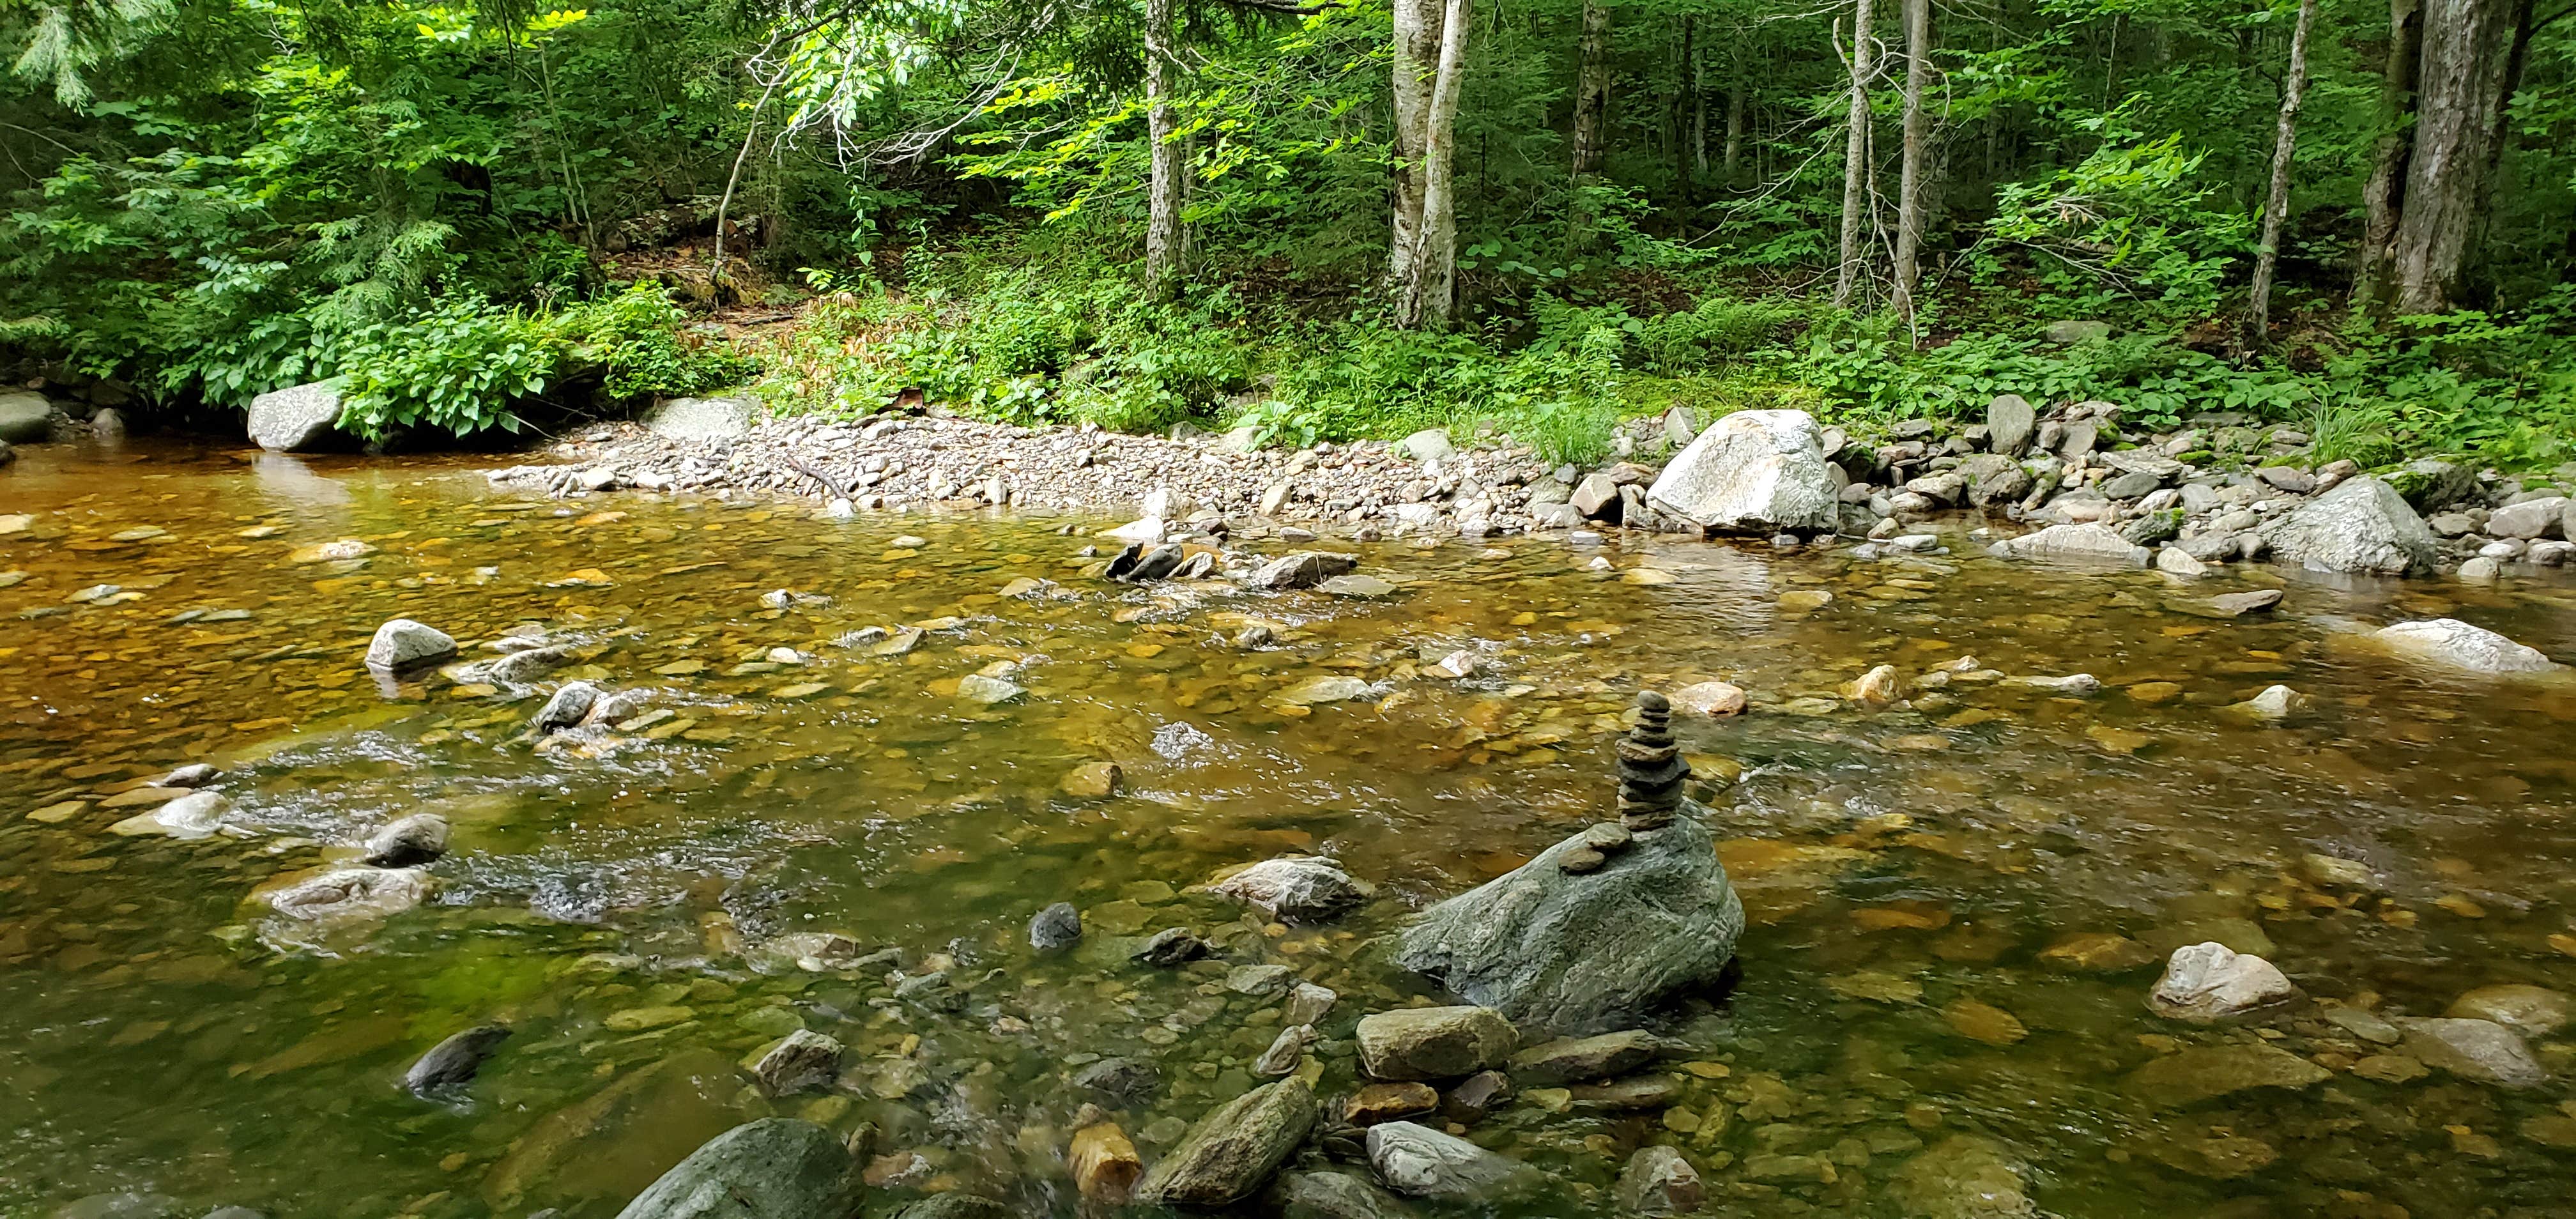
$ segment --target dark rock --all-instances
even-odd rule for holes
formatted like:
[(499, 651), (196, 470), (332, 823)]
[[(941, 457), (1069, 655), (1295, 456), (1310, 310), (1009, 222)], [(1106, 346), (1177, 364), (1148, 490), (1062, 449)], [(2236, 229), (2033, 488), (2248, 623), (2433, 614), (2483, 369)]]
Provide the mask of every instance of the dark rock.
[(1209, 954), (1210, 945), (1185, 929), (1169, 928), (1155, 934), (1132, 954), (1131, 959), (1158, 967), (1174, 967)]
[(1634, 1072), (1658, 1060), (1666, 1052), (1664, 1040), (1643, 1030), (1627, 1030), (1581, 1038), (1561, 1038), (1525, 1048), (1510, 1058), (1511, 1075), (1524, 1083), (1562, 1083), (1606, 1079)]
[(1255, 570), (1245, 582), (1252, 587), (1277, 590), (1311, 588), (1332, 577), (1348, 573), (1357, 566), (1357, 556), (1338, 552), (1309, 550), (1294, 552), (1272, 561)]
[(1389, 1219), (1401, 1213), (1401, 1205), (1359, 1177), (1336, 1171), (1283, 1173), (1270, 1195), (1281, 1219)]
[(1498, 1071), (1487, 1070), (1471, 1076), (1452, 1087), (1442, 1096), (1441, 1113), (1446, 1119), (1462, 1125), (1473, 1125), (1509, 1098), (1513, 1090), (1512, 1079)]
[(1071, 1082), (1077, 1088), (1096, 1095), (1120, 1107), (1149, 1100), (1160, 1090), (1162, 1082), (1161, 1072), (1153, 1062), (1135, 1058), (1111, 1057), (1090, 1064), (1073, 1075)]
[(410, 867), (434, 862), (446, 853), (450, 826), (442, 816), (423, 813), (404, 817), (386, 826), (368, 840), (363, 862), (376, 867), (393, 868)]
[(1059, 902), (1045, 908), (1032, 918), (1027, 932), (1033, 948), (1050, 951), (1070, 947), (1082, 938), (1083, 928), (1078, 910), (1070, 902)]
[(1312, 1090), (1302, 1079), (1290, 1078), (1245, 1093), (1206, 1116), (1173, 1149), (1152, 1167), (1136, 1190), (1135, 1199), (1148, 1205), (1223, 1206), (1242, 1200), (1259, 1190), (1306, 1138), (1320, 1114)]
[(425, 1053), (405, 1072), (404, 1087), (416, 1095), (424, 1095), (461, 1087), (474, 1079), (481, 1066), (513, 1032), (508, 1027), (495, 1024), (475, 1027), (450, 1036)]
[(771, 1096), (786, 1096), (811, 1089), (827, 1087), (838, 1077), (845, 1049), (842, 1043), (828, 1036), (805, 1029), (798, 1029), (787, 1036), (760, 1059), (754, 1068), (754, 1074)]
[(952, 1191), (911, 1202), (893, 1213), (893, 1219), (1016, 1219), (1013, 1210), (1004, 1204), (982, 1196), (956, 1191)]
[(541, 736), (580, 724), (588, 715), (603, 692), (588, 682), (574, 681), (560, 686), (534, 717), (531, 728)]
[(856, 1186), (853, 1161), (840, 1138), (819, 1124), (792, 1119), (766, 1118), (739, 1126), (706, 1143), (670, 1170), (620, 1212), (618, 1219), (846, 1219)]
[(1671, 1077), (1662, 1075), (1646, 1075), (1604, 1084), (1580, 1085), (1568, 1089), (1573, 1103), (1577, 1108), (1617, 1112), (1666, 1108), (1677, 1102), (1681, 1095), (1681, 1085)]

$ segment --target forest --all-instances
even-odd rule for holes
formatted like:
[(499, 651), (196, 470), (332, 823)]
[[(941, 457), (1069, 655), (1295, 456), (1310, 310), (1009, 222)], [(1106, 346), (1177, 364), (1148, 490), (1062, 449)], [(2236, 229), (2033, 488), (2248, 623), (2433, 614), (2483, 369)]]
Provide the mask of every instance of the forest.
[(778, 409), (868, 414), (909, 393), (979, 418), (1143, 430), (1252, 425), (1277, 444), (1398, 434), (1429, 423), (1488, 422), (1571, 458), (1597, 455), (1616, 419), (1668, 409), (1793, 405), (1853, 420), (1959, 415), (2000, 392), (2109, 400), (2153, 426), (2215, 411), (2298, 426), (2323, 460), (2458, 453), (2517, 469), (2576, 458), (2576, 5), (2563, 0), (1857, 0), (1808, 6), (1765, 0), (702, 0), (586, 7), (255, 0), (10, 0), (0, 19), (9, 65), (0, 141), (0, 361), (21, 376), (110, 381), (166, 417), (218, 426), (264, 390), (340, 377), (345, 427), (370, 436), (548, 427), (646, 399), (748, 384)]

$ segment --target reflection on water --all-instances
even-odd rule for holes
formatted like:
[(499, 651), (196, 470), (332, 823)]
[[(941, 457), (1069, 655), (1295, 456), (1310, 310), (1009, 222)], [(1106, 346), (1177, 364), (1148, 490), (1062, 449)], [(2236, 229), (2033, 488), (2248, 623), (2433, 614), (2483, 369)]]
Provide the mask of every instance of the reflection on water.
[[(2565, 685), (2456, 682), (2349, 646), (2347, 626), (2446, 613), (2576, 656), (2576, 589), (2293, 582), (2277, 615), (2212, 620), (2180, 603), (2281, 576), (2249, 570), (2187, 590), (2154, 573), (2047, 571), (1962, 553), (1880, 561), (1650, 540), (1590, 553), (1543, 541), (1366, 546), (1367, 570), (1404, 586), (1382, 603), (1187, 582), (1136, 590), (1092, 579), (1064, 520), (912, 515), (829, 523), (801, 504), (492, 499), (462, 467), (243, 457), (137, 444), (109, 454), (29, 449), (0, 495), (0, 1214), (121, 1190), (298, 1215), (605, 1215), (702, 1139), (751, 1115), (873, 1125), (879, 1199), (964, 1186), (1054, 1215), (1078, 1209), (1062, 1160), (1083, 1066), (1114, 1055), (1158, 1063), (1162, 1087), (1116, 1112), (1149, 1160), (1203, 1111), (1250, 1086), (1282, 1010), (1224, 985), (1231, 966), (1276, 962), (1342, 994), (1314, 1057), (1327, 1096), (1352, 1086), (1351, 1021), (1422, 991), (1383, 963), (1378, 939), (1415, 906), (1497, 874), (1611, 809), (1609, 741), (1634, 690), (1723, 678), (1753, 692), (1750, 715), (1680, 724), (1752, 921), (1733, 998), (1675, 1016), (1690, 1050), (1651, 1109), (1606, 1112), (1530, 1089), (1471, 1132), (1553, 1175), (1533, 1214), (1606, 1210), (1617, 1167), (1651, 1141), (1682, 1148), (1722, 1213), (1970, 1214), (1966, 1185), (1999, 1178), (2058, 1215), (2543, 1215), (2576, 1196), (2576, 1045), (2534, 1030), (2548, 1085), (2514, 1092), (2420, 1068), (2347, 1010), (2438, 1016), (2462, 991), (2511, 982), (2576, 993), (2574, 696)], [(455, 845), (418, 908), (321, 924), (290, 921), (251, 897), (350, 858), (376, 828), (423, 810), (448, 818)], [(2208, 938), (2270, 957), (2320, 1004), (2252, 1026), (2204, 1030), (2157, 1020), (2141, 1004), (2163, 951)], [(1195, 888), (1219, 869), (1285, 851), (1330, 853), (1379, 888), (1371, 905), (1323, 928), (1273, 926)], [(399, 615), (441, 626), (478, 662), (514, 634), (563, 648), (556, 669), (522, 685), (453, 671), (382, 691), (357, 663), (376, 624)], [(2262, 1042), (2333, 1072), (2309, 1087), (2236, 1088), (2167, 1108), (2128, 1077), (2153, 1062), (2186, 1072)], [(107, 832), (166, 796), (148, 781), (195, 761), (220, 766), (225, 830), (192, 840)], [(397, 1086), (410, 1061), (449, 1033), (494, 1020), (516, 1029), (459, 1103), (422, 1102)], [(766, 1099), (741, 1063), (800, 1026), (848, 1044), (847, 1071), (828, 1093)], [(554, 686), (574, 679), (651, 696), (622, 729), (530, 741), (525, 725)], [(1168, 972), (1126, 962), (1134, 938), (1170, 925), (1197, 929), (1223, 958)], [(1064, 955), (1028, 948), (1029, 916), (1060, 899), (1080, 906), (1090, 935)], [(1884, 663), (1914, 687), (1898, 707), (1861, 709), (1841, 688)], [(2307, 701), (2277, 724), (2227, 709), (2278, 682)], [(2105, 685), (2082, 697), (1994, 679), (2077, 672)], [(1074, 772), (1107, 760), (1124, 773), (1115, 796), (1085, 796)], [(1359, 697), (1304, 705), (1323, 677), (1358, 678)], [(1026, 688), (1015, 701), (976, 702), (977, 672)], [(1463, 680), (1434, 668), (1462, 648), (1479, 661)]]

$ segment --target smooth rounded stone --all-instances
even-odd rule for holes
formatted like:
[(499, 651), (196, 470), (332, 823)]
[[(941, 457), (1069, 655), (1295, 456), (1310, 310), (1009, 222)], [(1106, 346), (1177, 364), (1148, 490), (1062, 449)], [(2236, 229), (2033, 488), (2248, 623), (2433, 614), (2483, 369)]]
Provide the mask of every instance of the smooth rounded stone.
[(1044, 951), (1062, 949), (1077, 943), (1084, 933), (1079, 911), (1070, 902), (1058, 902), (1045, 908), (1032, 918), (1027, 931), (1032, 947)]
[(1990, 403), (1987, 414), (1989, 446), (1994, 453), (2018, 456), (2028, 447), (2037, 426), (2036, 411), (2029, 401), (2016, 393), (1996, 396)]
[(2502, 566), (2496, 559), (2481, 556), (2471, 558), (2463, 562), (2456, 571), (2457, 578), (2467, 583), (2494, 583), (2502, 574)]
[(2096, 693), (2103, 689), (2103, 682), (2089, 673), (2076, 673), (2062, 676), (2020, 676), (2007, 679), (2011, 684), (2036, 688), (2057, 693), (2084, 695)]
[(1338, 1001), (1338, 994), (1331, 989), (1309, 982), (1300, 981), (1291, 989), (1283, 1011), (1283, 1022), (1292, 1025), (1317, 1025), (1332, 1009)]
[(2365, 1041), (2380, 1045), (2394, 1045), (2403, 1040), (2404, 1032), (2387, 1019), (2365, 1009), (2352, 1007), (2333, 1007), (2325, 1010), (2323, 1014), (2327, 1022)]
[(1305, 1140), (1319, 1116), (1319, 1106), (1307, 1082), (1293, 1077), (1254, 1089), (1230, 1101), (1201, 1119), (1175, 1147), (1151, 1168), (1134, 1193), (1137, 1201), (1150, 1205), (1189, 1206), (1225, 1206), (1257, 1192)]
[(1849, 700), (1870, 707), (1887, 707), (1902, 699), (1905, 693), (1904, 683), (1893, 665), (1878, 665), (1843, 687), (1842, 694)]
[(1391, 597), (1401, 591), (1399, 586), (1383, 579), (1362, 574), (1349, 574), (1328, 578), (1315, 586), (1318, 591), (1331, 595), (1363, 600), (1379, 600)]
[(1393, 1219), (1402, 1213), (1400, 1205), (1362, 1178), (1335, 1170), (1284, 1173), (1269, 1195), (1281, 1219)]
[(1396, 455), (1417, 462), (1443, 461), (1455, 455), (1456, 451), (1446, 429), (1432, 428), (1418, 431), (1396, 442), (1391, 448)]
[(1131, 954), (1132, 960), (1159, 967), (1175, 967), (1206, 955), (1212, 950), (1206, 942), (1184, 928), (1168, 928), (1153, 935)]
[(1366, 1140), (1367, 1154), (1381, 1181), (1399, 1194), (1449, 1201), (1488, 1200), (1527, 1188), (1539, 1181), (1537, 1170), (1460, 1139), (1412, 1122), (1396, 1121), (1370, 1126)]
[(598, 687), (587, 682), (573, 681), (559, 687), (532, 719), (532, 729), (540, 736), (576, 726), (586, 719), (603, 694)]
[(363, 862), (375, 867), (394, 868), (412, 867), (433, 862), (445, 855), (450, 833), (449, 823), (440, 815), (424, 813), (403, 817), (381, 829), (367, 840)]
[(1771, 534), (1786, 531), (1809, 533), (1834, 529), (1838, 521), (1838, 488), (1828, 472), (1817, 422), (1803, 410), (1754, 410), (1731, 413), (1712, 424), (1669, 462), (1645, 493), (1645, 505), (1654, 511), (1709, 531)]
[(1440, 1100), (1439, 1092), (1427, 1084), (1416, 1082), (1381, 1083), (1364, 1085), (1343, 1102), (1341, 1119), (1350, 1125), (1363, 1127), (1428, 1114), (1438, 1107)]
[(1608, 863), (1608, 854), (1587, 843), (1582, 847), (1565, 853), (1557, 859), (1559, 870), (1569, 875), (1588, 875), (1598, 871)]
[(2445, 1016), (2485, 1020), (2500, 1024), (2525, 1037), (2536, 1038), (2553, 1035), (2576, 1021), (2576, 1001), (2562, 991), (2526, 984), (2500, 984), (2476, 988), (2462, 994), (2446, 1009)]
[(157, 786), (172, 788), (199, 788), (211, 782), (221, 773), (211, 764), (198, 763), (179, 767), (155, 782)]
[(2394, 624), (2373, 633), (2371, 637), (2391, 651), (2405, 657), (2469, 672), (2499, 674), (2550, 672), (2560, 668), (2543, 653), (2493, 632), (2453, 619), (2443, 618)]
[(1569, 853), (1594, 850), (1582, 832), (1563, 840), (1517, 870), (1425, 910), (1402, 934), (1396, 963), (1441, 981), (1452, 992), (1535, 1029), (1574, 1035), (1640, 1025), (1647, 1013), (1682, 993), (1715, 985), (1732, 959), (1744, 922), (1743, 907), (1716, 856), (1710, 833), (1686, 800), (1681, 814), (1663, 828), (1636, 832), (1633, 845), (1588, 875), (1569, 875), (1559, 865)]
[(2484, 528), (2486, 532), (2499, 538), (2530, 540), (2542, 538), (2561, 528), (2561, 522), (2572, 503), (2567, 496), (2546, 496), (2511, 504), (2495, 509)]
[(2284, 595), (2280, 589), (2263, 589), (2219, 595), (2209, 598), (2207, 604), (2221, 616), (2236, 617), (2272, 609), (2279, 605)]
[(984, 705), (998, 705), (1019, 699), (1027, 693), (1026, 688), (1008, 680), (979, 673), (970, 673), (959, 679), (957, 693), (961, 698)]
[(1672, 693), (1670, 701), (1675, 710), (1689, 714), (1716, 717), (1741, 713), (1747, 705), (1747, 695), (1740, 687), (1721, 681), (1707, 681), (1684, 686)]
[(414, 620), (398, 618), (385, 622), (373, 636), (364, 660), (368, 666), (382, 670), (401, 670), (446, 659), (457, 653), (456, 641), (445, 633)]
[(2487, 1019), (2397, 1017), (2390, 1021), (2404, 1032), (2403, 1051), (2425, 1064), (2467, 1080), (2512, 1089), (2535, 1088), (2548, 1080), (2548, 1072), (2530, 1053), (2522, 1038), (2504, 1025)]
[(1670, 1108), (1680, 1100), (1683, 1086), (1673, 1077), (1665, 1075), (1644, 1075), (1608, 1083), (1579, 1085), (1566, 1089), (1572, 1105), (1578, 1109), (1615, 1112)]
[(1394, 1081), (1451, 1079), (1503, 1065), (1518, 1044), (1518, 1036), (1508, 1018), (1489, 1007), (1451, 1006), (1401, 1009), (1365, 1015), (1358, 1024), (1356, 1034), (1364, 1071), (1374, 1079)]
[(1162, 1076), (1159, 1067), (1147, 1060), (1123, 1057), (1113, 1057), (1099, 1060), (1080, 1069), (1071, 1078), (1072, 1086), (1120, 1106), (1150, 1100), (1161, 1088)]
[(1270, 917), (1293, 923), (1307, 924), (1328, 921), (1366, 900), (1375, 890), (1368, 884), (1355, 879), (1328, 858), (1307, 856), (1284, 856), (1253, 864), (1209, 885), (1211, 891), (1244, 903)]
[(1508, 1067), (1513, 1078), (1522, 1082), (1542, 1084), (1583, 1082), (1617, 1077), (1644, 1068), (1665, 1056), (1666, 1044), (1660, 1037), (1642, 1030), (1625, 1030), (1587, 1037), (1557, 1039), (1524, 1048), (1510, 1057)]
[(2071, 523), (2054, 525), (1991, 544), (1989, 551), (2001, 557), (2145, 567), (2151, 555), (2147, 547), (2133, 542), (2110, 527), (2096, 523)]
[(2345, 888), (2368, 891), (2379, 888), (2375, 874), (2364, 862), (2316, 853), (2308, 853), (2301, 856), (2300, 871), (2310, 881), (2321, 886)]
[(2211, 1023), (2294, 999), (2299, 992), (2277, 968), (2259, 956), (2238, 953), (2217, 942), (2203, 942), (2174, 949), (2165, 971), (2147, 997), (2147, 1007), (2161, 1017), (2193, 1023)]
[(163, 803), (148, 812), (121, 820), (108, 827), (110, 832), (121, 836), (136, 837), (159, 835), (182, 840), (205, 839), (222, 829), (224, 817), (232, 805), (219, 792), (193, 791)]
[(1258, 998), (1284, 993), (1296, 983), (1295, 971), (1288, 966), (1276, 964), (1246, 964), (1232, 967), (1227, 972), (1224, 985), (1231, 992)]
[(618, 1219), (843, 1219), (855, 1198), (857, 1183), (853, 1160), (840, 1138), (824, 1126), (793, 1118), (765, 1118), (741, 1125), (714, 1138), (672, 1168), (619, 1213)]
[(1616, 1192), (1620, 1208), (1632, 1213), (1653, 1216), (1667, 1216), (1694, 1213), (1703, 1205), (1705, 1190), (1699, 1173), (1676, 1148), (1658, 1145), (1641, 1148), (1633, 1154), (1620, 1175)]
[(1123, 781), (1123, 770), (1116, 762), (1096, 761), (1075, 768), (1058, 784), (1058, 790), (1067, 796), (1076, 799), (1103, 799), (1115, 794)]
[(279, 914), (307, 922), (330, 923), (386, 917), (413, 908), (426, 899), (435, 884), (427, 874), (415, 868), (386, 868), (356, 866), (331, 869), (258, 895)]
[(249, 406), (246, 421), (246, 436), (266, 451), (289, 452), (310, 449), (323, 442), (332, 431), (342, 409), (338, 381), (322, 381), (297, 385), (256, 395)]
[(2433, 570), (2438, 544), (2428, 525), (2395, 489), (2373, 477), (2354, 477), (2313, 499), (2273, 518), (2260, 527), (2260, 536), (2278, 558), (2313, 570), (2394, 575), (2421, 575)]
[(790, 1033), (760, 1057), (753, 1069), (753, 1074), (771, 1096), (785, 1096), (830, 1086), (839, 1074), (845, 1050), (841, 1042), (825, 1035), (801, 1028)]
[(2269, 721), (2286, 720), (2307, 706), (2306, 698), (2285, 685), (2275, 684), (2264, 689), (2251, 699), (2230, 705), (2230, 709), (2246, 716)]
[(483, 1064), (512, 1034), (512, 1030), (504, 1025), (490, 1024), (470, 1028), (446, 1038), (416, 1060), (404, 1076), (404, 1087), (415, 1095), (424, 1096), (460, 1088), (474, 1079)]
[(1255, 1061), (1253, 1068), (1255, 1074), (1267, 1077), (1276, 1077), (1289, 1074), (1297, 1069), (1307, 1048), (1319, 1038), (1316, 1030), (1310, 1025), (1295, 1025), (1283, 1029), (1270, 1045)]
[(2156, 569), (2167, 574), (2182, 577), (2197, 577), (2207, 573), (2208, 565), (2176, 546), (2166, 545), (2156, 552), (2154, 563)]
[(1097, 1122), (1074, 1131), (1066, 1157), (1079, 1194), (1085, 1201), (1102, 1206), (1122, 1206), (1129, 1201), (1144, 1168), (1133, 1143), (1115, 1123)]
[(736, 439), (749, 435), (762, 413), (758, 401), (748, 397), (695, 398), (684, 397), (664, 401), (647, 410), (640, 421), (649, 432), (666, 439), (688, 441), (718, 439)]
[(2267, 1044), (2196, 1045), (2158, 1058), (2132, 1071), (2125, 1079), (2129, 1090), (2161, 1108), (2180, 1108), (2238, 1092), (2261, 1088), (2302, 1089), (2330, 1079), (2332, 1072), (2308, 1060)]

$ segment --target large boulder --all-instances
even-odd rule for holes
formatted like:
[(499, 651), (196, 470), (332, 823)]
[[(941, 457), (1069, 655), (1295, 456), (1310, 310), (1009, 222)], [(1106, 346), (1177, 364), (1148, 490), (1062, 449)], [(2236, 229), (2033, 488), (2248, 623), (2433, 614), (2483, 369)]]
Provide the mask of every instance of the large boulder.
[(1523, 1028), (1575, 1035), (1635, 1027), (1649, 1011), (1678, 995), (1716, 984), (1732, 959), (1744, 922), (1743, 907), (1716, 858), (1710, 833), (1687, 803), (1682, 814), (1661, 828), (1638, 830), (1629, 845), (1590, 871), (1569, 871), (1563, 866), (1571, 855), (1579, 869), (1600, 858), (1589, 829), (1558, 843), (1521, 868), (1426, 910), (1402, 935), (1397, 963), (1435, 978), (1473, 1003), (1497, 1009)]
[(365, 657), (365, 664), (372, 668), (386, 670), (406, 670), (443, 660), (456, 654), (457, 642), (445, 633), (414, 620), (397, 618), (385, 622), (374, 635)]
[(2511, 1089), (2533, 1088), (2547, 1081), (2549, 1073), (2512, 1029), (2489, 1020), (2469, 1018), (2398, 1018), (2392, 1021), (2404, 1034), (2403, 1050), (2425, 1064), (2464, 1079)]
[(1217, 1207), (1243, 1200), (1261, 1187), (1308, 1136), (1320, 1113), (1312, 1088), (1303, 1080), (1293, 1077), (1249, 1091), (1208, 1114), (1148, 1172), (1134, 1194), (1136, 1201), (1149, 1205)]
[(1708, 530), (1731, 532), (1825, 531), (1836, 527), (1838, 488), (1828, 474), (1817, 423), (1807, 412), (1792, 410), (1742, 411), (1723, 417), (1701, 434), (1668, 464), (1645, 495), (1649, 508)]
[(2437, 543), (2429, 527), (2398, 491), (2373, 477), (2358, 477), (2346, 480), (2314, 500), (2274, 518), (2259, 530), (2275, 557), (2313, 570), (2394, 575), (2425, 574), (2433, 569)]
[(337, 381), (305, 383), (265, 393), (254, 398), (248, 411), (247, 436), (262, 448), (271, 451), (296, 451), (314, 448), (330, 435), (342, 409)]
[(840, 1138), (821, 1125), (796, 1119), (768, 1118), (741, 1125), (714, 1138), (677, 1164), (621, 1211), (617, 1219), (845, 1219), (854, 1196), (853, 1161)]
[(678, 398), (663, 401), (643, 415), (642, 424), (655, 435), (676, 440), (736, 439), (749, 434), (760, 415), (759, 403), (749, 397), (723, 397), (719, 398)]
[(1282, 856), (1250, 865), (1211, 885), (1211, 891), (1245, 903), (1267, 916), (1293, 923), (1308, 924), (1327, 921), (1366, 900), (1373, 890), (1367, 883), (1357, 880), (1327, 858), (1307, 856)]
[(2412, 506), (2421, 511), (2428, 511), (2445, 506), (2467, 497), (2478, 486), (2475, 468), (2430, 458), (2414, 460), (2385, 475), (2385, 480)]
[(28, 391), (0, 392), (0, 444), (43, 442), (49, 438), (52, 405), (43, 395)]
[(1994, 453), (2017, 457), (2030, 445), (2037, 422), (2035, 410), (2025, 398), (2016, 394), (2003, 394), (1992, 400), (1988, 413), (1989, 444)]
[(2495, 674), (2551, 672), (2559, 668), (2546, 654), (2499, 634), (2453, 619), (2444, 618), (2397, 623), (2373, 633), (2372, 638), (2393, 652), (2412, 659), (2470, 672)]

